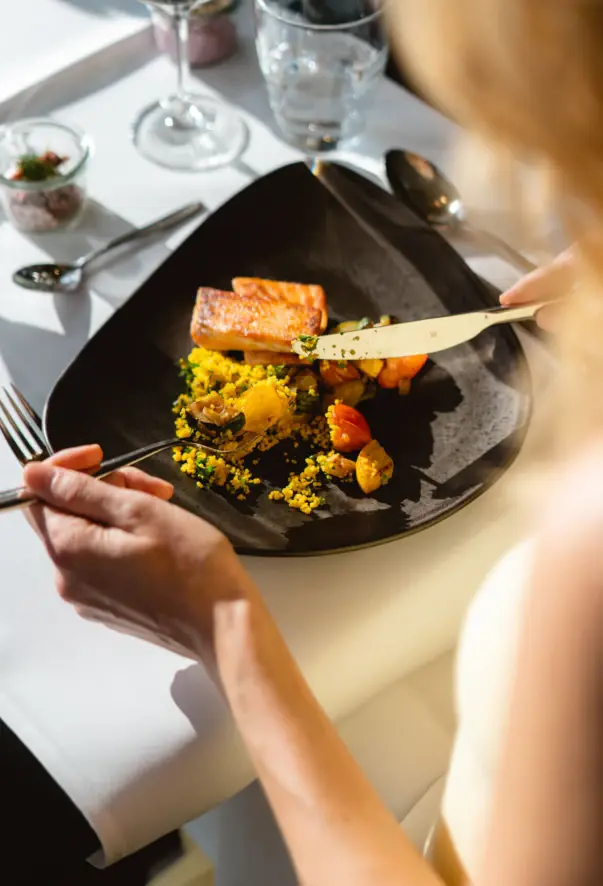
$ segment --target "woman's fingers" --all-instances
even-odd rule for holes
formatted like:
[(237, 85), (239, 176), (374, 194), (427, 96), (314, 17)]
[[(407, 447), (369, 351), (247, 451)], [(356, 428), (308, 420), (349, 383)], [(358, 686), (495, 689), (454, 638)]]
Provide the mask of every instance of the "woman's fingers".
[(558, 330), (560, 321), (562, 316), (562, 310), (560, 305), (552, 305), (544, 308), (538, 312), (536, 319), (538, 324), (544, 331), (552, 333), (556, 332)]
[(137, 491), (121, 489), (98, 480), (84, 473), (64, 469), (45, 462), (27, 464), (24, 473), (24, 481), (34, 494), (52, 508), (79, 516), (109, 526), (128, 528), (139, 521), (151, 502), (150, 496), (141, 495)]
[(98, 444), (89, 444), (62, 450), (50, 456), (46, 461), (50, 464), (72, 470), (87, 471), (97, 468), (103, 458), (103, 452), (101, 448)]
[[(118, 487), (141, 491), (163, 500), (168, 500), (174, 495), (174, 489), (172, 484), (160, 478), (154, 477), (135, 467), (131, 466), (119, 470), (105, 478), (105, 482)], [(70, 470), (79, 471), (94, 472), (99, 466), (103, 458), (103, 452), (99, 444), (91, 444), (66, 449), (52, 455), (47, 459), (47, 463)]]
[[(573, 250), (568, 250), (560, 255), (553, 263), (543, 268), (538, 269), (520, 280), (516, 285), (500, 296), (500, 303), (504, 306), (514, 306), (528, 303), (554, 301), (561, 300), (571, 292), (575, 278), (575, 260)], [(556, 332), (561, 314), (561, 305), (552, 304), (540, 310), (536, 318), (538, 325), (543, 329), (549, 332)]]
[(48, 506), (34, 505), (28, 509), (28, 520), (42, 541), (50, 558), (59, 570), (70, 569), (76, 565), (80, 566), (83, 559), (90, 561), (89, 565), (101, 558), (111, 556), (111, 540), (105, 527), (81, 517), (65, 513)]
[(574, 255), (572, 250), (568, 250), (560, 255), (553, 263), (545, 267), (540, 268), (524, 277), (500, 297), (500, 303), (504, 306), (509, 306), (541, 301), (553, 301), (563, 297), (570, 292), (574, 282), (575, 273), (574, 266)]
[(174, 488), (172, 484), (158, 477), (154, 477), (135, 467), (132, 466), (123, 468), (105, 478), (105, 482), (121, 488), (126, 488), (146, 493), (162, 500), (170, 500), (174, 493)]

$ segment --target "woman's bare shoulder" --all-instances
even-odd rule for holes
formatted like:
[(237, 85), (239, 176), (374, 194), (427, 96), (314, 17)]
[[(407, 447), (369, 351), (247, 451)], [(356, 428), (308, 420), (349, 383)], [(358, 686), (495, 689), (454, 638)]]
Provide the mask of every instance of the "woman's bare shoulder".
[(530, 589), (529, 600), (531, 609), (554, 618), (568, 617), (582, 624), (584, 619), (594, 619), (591, 630), (582, 637), (586, 643), (598, 627), (603, 633), (603, 438), (572, 458), (554, 480), (547, 495), (540, 529), (536, 537), (531, 565)]

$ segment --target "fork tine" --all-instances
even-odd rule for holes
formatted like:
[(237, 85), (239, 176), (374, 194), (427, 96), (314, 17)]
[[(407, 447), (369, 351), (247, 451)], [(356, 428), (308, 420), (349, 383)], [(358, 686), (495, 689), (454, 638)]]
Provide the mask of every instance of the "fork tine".
[(24, 401), (23, 407), (15, 399), (7, 388), (3, 388), (4, 394), (23, 423), (25, 427), (31, 436), (40, 447), (43, 454), (48, 454), (47, 446), (41, 430), (41, 423), (37, 414), (29, 405), (19, 392), (14, 388), (15, 392), (19, 397), (19, 401)]
[(27, 457), (14, 439), (4, 422), (0, 419), (0, 430), (6, 441), (20, 464), (24, 464), (27, 459)]
[[(14, 444), (21, 450), (18, 459), (22, 463), (31, 458), (38, 456), (38, 452), (22, 431), (4, 402), (0, 399), (0, 415), (6, 420), (3, 423), (5, 431), (5, 437), (7, 432), (12, 438)], [(6, 389), (3, 393), (7, 394)], [(12, 427), (12, 434), (10, 429)]]
[(15, 385), (11, 381), (10, 385), (15, 395), (35, 423), (38, 429), (42, 429), (42, 420), (39, 414), (34, 409), (28, 401)]

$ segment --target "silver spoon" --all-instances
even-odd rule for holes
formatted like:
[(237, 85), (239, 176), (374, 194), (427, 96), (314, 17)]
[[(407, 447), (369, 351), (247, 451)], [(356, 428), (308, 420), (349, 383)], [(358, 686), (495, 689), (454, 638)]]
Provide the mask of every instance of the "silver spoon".
[(522, 272), (533, 272), (537, 266), (504, 241), (492, 234), (475, 228), (466, 221), (463, 202), (457, 189), (434, 164), (419, 155), (402, 150), (389, 150), (385, 158), (386, 174), (394, 194), (409, 204), (422, 219), (435, 228), (452, 231), (461, 230), (471, 234), (501, 253)]
[(207, 209), (201, 202), (188, 205), (164, 217), (141, 228), (135, 229), (117, 237), (95, 250), (69, 264), (37, 264), (24, 267), (13, 273), (13, 281), (23, 287), (44, 292), (56, 292), (71, 293), (77, 290), (81, 284), (85, 268), (91, 263), (115, 248), (148, 235), (161, 232), (188, 220)]

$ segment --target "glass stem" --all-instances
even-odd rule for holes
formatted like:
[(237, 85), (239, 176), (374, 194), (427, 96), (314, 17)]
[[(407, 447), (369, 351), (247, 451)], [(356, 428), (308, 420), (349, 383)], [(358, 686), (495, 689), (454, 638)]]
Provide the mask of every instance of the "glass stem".
[(177, 72), (177, 83), (176, 94), (178, 98), (183, 98), (186, 91), (186, 84), (190, 71), (188, 48), (189, 24), (189, 10), (176, 5), (173, 15), (173, 27), (175, 42), (175, 56)]

